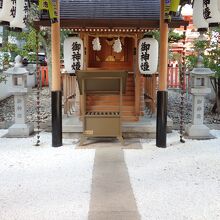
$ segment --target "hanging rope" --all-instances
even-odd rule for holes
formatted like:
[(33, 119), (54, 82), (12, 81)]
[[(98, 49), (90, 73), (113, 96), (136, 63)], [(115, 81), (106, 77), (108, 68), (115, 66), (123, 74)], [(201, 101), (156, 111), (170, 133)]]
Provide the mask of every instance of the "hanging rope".
[(36, 35), (36, 64), (37, 80), (37, 107), (36, 105), (37, 113), (37, 140), (35, 146), (40, 146), (40, 77), (41, 79), (40, 75), (39, 60), (38, 54), (39, 46), (39, 36), (37, 32)]
[(186, 70), (185, 65), (185, 51), (186, 35), (186, 28), (188, 27), (184, 26), (183, 39), (183, 46), (182, 57), (182, 61), (180, 71), (180, 79), (181, 95), (180, 112), (180, 141), (181, 143), (185, 143), (185, 140), (183, 138), (183, 127), (184, 121), (183, 123), (184, 113), (183, 111), (184, 107), (184, 91), (185, 87), (184, 89), (185, 82), (184, 84), (185, 78), (185, 74)]

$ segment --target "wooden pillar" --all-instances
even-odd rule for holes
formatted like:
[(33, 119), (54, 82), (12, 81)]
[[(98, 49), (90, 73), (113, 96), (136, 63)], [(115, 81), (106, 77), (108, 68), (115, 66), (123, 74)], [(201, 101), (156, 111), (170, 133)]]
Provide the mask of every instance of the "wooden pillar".
[(140, 110), (140, 89), (141, 83), (140, 74), (138, 66), (138, 45), (139, 41), (137, 33), (135, 36), (134, 51), (134, 66), (135, 82), (135, 114), (137, 118), (137, 120), (139, 120)]
[(162, 0), (160, 2), (160, 50), (159, 55), (160, 59), (159, 72), (159, 90), (157, 93), (157, 117), (156, 138), (156, 146), (161, 147), (166, 147), (166, 137), (167, 117), (167, 95), (168, 97), (167, 90), (167, 74), (168, 54), (168, 25), (165, 21), (164, 16), (165, 2), (166, 1)]
[(52, 98), (51, 102), (52, 106), (52, 145), (53, 147), (57, 147), (62, 146), (62, 101), (61, 84), (60, 63), (60, 15), (59, 11), (60, 9), (59, 0), (56, 0), (56, 6), (58, 17), (58, 19), (53, 21), (51, 25), (51, 29), (52, 59), (52, 86), (51, 88), (52, 92), (51, 96)]
[[(87, 70), (88, 66), (88, 58), (89, 54), (88, 49), (88, 33), (84, 33), (83, 37), (84, 47), (84, 62), (83, 69), (86, 70)], [(80, 115), (82, 115), (82, 109), (84, 108), (83, 104), (84, 106), (84, 102), (82, 94), (80, 97)]]
[[(84, 49), (83, 67), (83, 70), (87, 70), (88, 66), (88, 58), (89, 54), (88, 49), (88, 33), (85, 32), (80, 34), (80, 38), (83, 39)], [(79, 112), (79, 116), (82, 116), (82, 112), (84, 101), (83, 97), (84, 96), (80, 95), (79, 89), (77, 84), (77, 96), (76, 94), (77, 101), (76, 99), (77, 103)]]
[(84, 42), (84, 69), (85, 71), (88, 67), (89, 52), (89, 51), (88, 47), (89, 49), (88, 41), (88, 33), (85, 33), (84, 36), (83, 40)]

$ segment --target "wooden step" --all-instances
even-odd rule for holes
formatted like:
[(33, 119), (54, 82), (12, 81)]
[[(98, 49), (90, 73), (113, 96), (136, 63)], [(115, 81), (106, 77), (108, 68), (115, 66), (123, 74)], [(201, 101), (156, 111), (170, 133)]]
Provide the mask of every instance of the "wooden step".
[(136, 116), (122, 116), (122, 121), (127, 122), (138, 121), (138, 117)]
[[(101, 101), (105, 102), (106, 101), (119, 101), (120, 99), (120, 97), (115, 95), (104, 95), (100, 96), (91, 95), (87, 96), (87, 101)], [(133, 101), (135, 100), (134, 96), (130, 96), (124, 95), (122, 99), (124, 101)]]
[[(103, 106), (99, 105), (101, 106), (87, 106), (86, 112), (87, 111), (119, 111), (119, 107), (117, 106)], [(122, 111), (133, 111), (134, 113), (134, 106), (123, 106), (122, 109)]]
[[(119, 102), (115, 101), (117, 102), (111, 101), (105, 101), (99, 100), (101, 101), (87, 101), (86, 104), (88, 106), (119, 106)], [(134, 101), (124, 101), (123, 104), (123, 106), (134, 106)]]
[(134, 96), (135, 95), (135, 91), (133, 90), (129, 90), (131, 91), (126, 91), (125, 96)]
[(135, 85), (135, 83), (131, 81), (127, 82), (126, 83), (126, 87), (130, 87)]
[(133, 111), (122, 111), (122, 117), (126, 117), (135, 116), (135, 112)]

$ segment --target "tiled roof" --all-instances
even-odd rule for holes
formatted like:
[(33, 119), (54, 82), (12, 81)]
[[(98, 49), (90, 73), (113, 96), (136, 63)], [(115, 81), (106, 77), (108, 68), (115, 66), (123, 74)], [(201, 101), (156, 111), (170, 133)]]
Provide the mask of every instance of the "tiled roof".
[(60, 7), (61, 19), (138, 19), (155, 20), (159, 20), (160, 8), (160, 0), (60, 0)]
[[(160, 13), (160, 0), (60, 0), (60, 12), (61, 26), (64, 27), (126, 27), (130, 27), (143, 28), (141, 27), (157, 28), (159, 27)], [(170, 27), (178, 27), (185, 22), (180, 18), (176, 18), (171, 21)], [(36, 25), (41, 25), (45, 26), (49, 25), (48, 19), (48, 15), (43, 14), (40, 22), (36, 22)]]

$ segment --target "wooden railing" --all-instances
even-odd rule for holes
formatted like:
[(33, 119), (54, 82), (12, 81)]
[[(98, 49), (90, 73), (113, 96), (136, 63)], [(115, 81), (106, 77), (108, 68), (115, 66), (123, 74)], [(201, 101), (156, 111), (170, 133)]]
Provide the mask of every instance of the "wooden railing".
[(149, 108), (152, 113), (155, 113), (156, 109), (156, 94), (157, 88), (158, 74), (153, 74), (149, 76), (145, 76), (144, 89), (145, 103), (148, 108)]
[(73, 76), (69, 74), (62, 74), (62, 81), (63, 95), (64, 113), (65, 114), (72, 114), (75, 110), (75, 104), (76, 86), (76, 76)]

